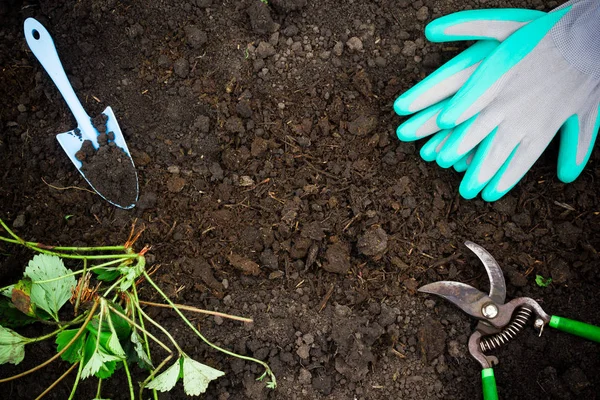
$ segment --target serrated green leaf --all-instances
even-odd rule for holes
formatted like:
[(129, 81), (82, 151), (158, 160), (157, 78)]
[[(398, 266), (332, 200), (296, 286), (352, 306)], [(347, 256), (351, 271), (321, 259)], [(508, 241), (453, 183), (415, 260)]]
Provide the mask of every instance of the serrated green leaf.
[(25, 351), (24, 347), (30, 340), (7, 328), (0, 326), (0, 364), (11, 363), (16, 365), (20, 363), (24, 358)]
[(120, 361), (118, 357), (108, 354), (100, 346), (92, 355), (83, 368), (81, 378), (84, 379), (93, 375), (99, 378), (104, 379), (110, 377), (114, 371), (116, 363), (116, 361)]
[(178, 381), (181, 369), (181, 363), (179, 358), (175, 363), (166, 370), (157, 376), (145, 386), (149, 389), (154, 389), (163, 392), (170, 391), (175, 385)]
[(147, 354), (144, 350), (143, 344), (144, 342), (142, 337), (138, 334), (137, 329), (134, 328), (131, 335), (131, 340), (136, 355), (139, 360), (140, 367), (146, 369), (153, 369), (154, 367), (150, 359)]
[(189, 358), (191, 357), (184, 356), (182, 370), (183, 368), (183, 376), (184, 390), (187, 395), (193, 396), (197, 396), (205, 392), (210, 382), (224, 375), (224, 372), (218, 370)]
[(0, 325), (9, 328), (13, 328), (25, 326), (33, 323), (38, 321), (34, 318), (24, 314), (15, 307), (9, 299), (4, 298), (0, 298)]
[[(97, 343), (97, 337), (95, 333), (90, 332), (84, 345), (84, 365), (87, 365), (92, 358), (97, 353), (101, 353), (100, 360), (103, 360), (99, 369), (93, 374), (98, 378), (105, 379), (110, 377), (114, 373), (116, 366), (116, 362), (121, 360), (117, 357), (110, 354), (106, 347), (110, 333), (108, 332), (103, 332), (100, 336), (100, 343), (99, 347), (96, 347)], [(96, 367), (95, 363), (89, 367)], [(96, 358), (96, 362), (98, 361), (98, 355)]]
[[(76, 362), (81, 360), (83, 356), (83, 349), (87, 333), (83, 333), (61, 356), (63, 360), (71, 363), (72, 364)], [(79, 330), (77, 329), (72, 329), (60, 332), (57, 336), (55, 342), (57, 345), (57, 352), (60, 352), (73, 338)]]
[(15, 285), (11, 285), (6, 287), (0, 291), (0, 294), (9, 298), (13, 297), (12, 296), (12, 291)]
[[(33, 281), (31, 291), (31, 300), (36, 306), (41, 308), (47, 312), (58, 322), (58, 312), (63, 305), (68, 301), (71, 296), (72, 291), (76, 285), (76, 279), (70, 274), (73, 272), (65, 267), (60, 257), (43, 254), (35, 256), (29, 263), (25, 270), (24, 275)], [(49, 282), (38, 283), (38, 282), (52, 280)]]
[(117, 333), (110, 333), (109, 336), (108, 340), (106, 344), (106, 349), (113, 355), (120, 358), (121, 360), (125, 358), (125, 352), (122, 347), (116, 334)]
[(124, 278), (120, 285), (120, 290), (125, 291), (131, 287), (135, 282), (138, 277), (141, 276), (144, 271), (145, 267), (145, 257), (139, 257), (136, 264), (132, 265), (125, 265), (118, 267), (121, 273)]
[(99, 280), (106, 281), (113, 281), (122, 275), (120, 271), (116, 269), (99, 268), (92, 271), (97, 274), (96, 278)]

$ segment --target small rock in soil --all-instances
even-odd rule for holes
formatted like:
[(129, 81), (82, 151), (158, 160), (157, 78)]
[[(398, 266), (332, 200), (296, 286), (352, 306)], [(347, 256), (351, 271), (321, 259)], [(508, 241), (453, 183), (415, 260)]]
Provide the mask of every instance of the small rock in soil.
[(346, 43), (346, 45), (351, 52), (359, 52), (363, 50), (363, 44), (361, 40), (357, 37), (351, 37)]
[(422, 354), (430, 363), (433, 360), (443, 353), (446, 341), (446, 333), (443, 326), (439, 321), (429, 318), (424, 323), (424, 325), (419, 329), (418, 338)]
[(247, 10), (248, 16), (249, 16), (252, 29), (255, 33), (260, 34), (264, 34), (276, 31), (278, 26), (273, 20), (270, 14), (269, 7), (265, 4), (256, 0)]
[(236, 254), (232, 253), (227, 256), (228, 260), (232, 266), (239, 270), (243, 273), (247, 275), (253, 275), (255, 276), (260, 274), (260, 269), (259, 265), (252, 261), (246, 258)]
[(187, 181), (183, 178), (178, 176), (173, 176), (168, 179), (167, 183), (167, 187), (170, 193), (178, 193), (182, 191)]
[(234, 133), (244, 133), (245, 131), (244, 125), (242, 120), (239, 117), (233, 116), (227, 119), (225, 123), (225, 127), (229, 132)]
[(26, 219), (24, 214), (23, 214), (19, 214), (15, 219), (13, 222), (12, 226), (15, 228), (22, 228), (24, 225), (25, 227)]
[(307, 345), (301, 345), (296, 352), (299, 357), (304, 360), (308, 359), (310, 355), (309, 350), (310, 352), (310, 347)]
[(238, 115), (239, 116), (243, 118), (251, 118), (253, 114), (252, 109), (250, 106), (250, 102), (248, 100), (242, 99), (244, 100), (239, 101), (236, 106), (236, 111)]
[(367, 116), (361, 115), (352, 121), (348, 123), (348, 131), (352, 134), (358, 136), (364, 136), (368, 135), (374, 131), (377, 126), (378, 122), (376, 116)]
[(197, 49), (203, 46), (207, 41), (207, 36), (206, 32), (200, 29), (196, 25), (191, 25), (184, 28), (185, 33), (187, 42), (192, 48)]
[(258, 46), (256, 50), (256, 53), (259, 58), (263, 59), (267, 58), (276, 54), (276, 51), (274, 47), (271, 43), (263, 41), (261, 41)]
[(350, 253), (349, 246), (342, 242), (338, 242), (333, 244), (328, 247), (325, 256), (327, 262), (323, 263), (323, 267), (326, 271), (334, 273), (345, 274), (349, 270), (351, 266), (350, 259)]
[(303, 8), (307, 5), (307, 0), (270, 0), (270, 2), (278, 13), (286, 13), (299, 10)]
[(180, 58), (174, 62), (174, 70), (175, 74), (181, 78), (185, 78), (188, 76), (189, 72), (189, 63), (187, 59), (185, 58)]
[(208, 133), (210, 129), (210, 119), (209, 117), (204, 115), (200, 115), (195, 119), (193, 127), (197, 129), (198, 129), (199, 132), (204, 133)]
[(357, 247), (360, 253), (369, 256), (373, 256), (382, 255), (386, 251), (388, 242), (388, 236), (386, 232), (380, 227), (373, 227), (358, 239)]

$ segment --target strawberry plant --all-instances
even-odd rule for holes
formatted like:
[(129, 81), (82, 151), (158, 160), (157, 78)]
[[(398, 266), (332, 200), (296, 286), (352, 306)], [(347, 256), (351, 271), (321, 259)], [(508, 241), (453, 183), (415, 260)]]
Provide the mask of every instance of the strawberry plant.
[[(133, 229), (127, 242), (120, 246), (80, 247), (49, 246), (20, 239), (0, 218), (0, 225), (8, 236), (0, 235), (0, 241), (26, 247), (37, 253), (26, 266), (22, 279), (1, 289), (0, 308), (0, 364), (18, 364), (24, 359), (26, 346), (45, 340), (54, 339), (57, 351), (56, 355), (25, 372), (0, 380), (3, 383), (34, 372), (59, 358), (71, 364), (70, 368), (38, 398), (42, 397), (61, 380), (75, 369), (76, 375), (69, 399), (74, 399), (79, 381), (92, 377), (99, 379), (96, 398), (101, 399), (101, 381), (109, 378), (118, 370), (122, 370), (127, 378), (130, 399), (135, 399), (135, 387), (130, 369), (137, 366), (149, 372), (147, 378), (139, 384), (139, 399), (145, 389), (151, 390), (154, 398), (158, 398), (157, 392), (170, 391), (181, 378), (186, 395), (196, 396), (205, 392), (210, 382), (222, 376), (224, 372), (195, 360), (186, 354), (169, 331), (148, 315), (143, 305), (169, 307), (179, 316), (184, 324), (207, 345), (231, 356), (258, 363), (266, 369), (258, 380), (268, 378), (267, 387), (276, 388), (276, 379), (269, 366), (263, 361), (234, 353), (211, 343), (184, 314), (182, 310), (201, 312), (251, 323), (249, 319), (194, 308), (173, 303), (151, 277), (154, 270), (148, 271), (145, 256), (148, 246), (137, 252), (132, 248), (142, 232), (135, 234)], [(35, 322), (53, 326), (52, 332), (30, 339), (18, 333), (19, 328)], [(138, 297), (138, 286), (146, 282), (166, 303), (160, 304), (143, 301)], [(153, 360), (151, 342), (164, 349), (167, 354), (161, 361)], [(66, 260), (77, 263), (78, 268), (71, 270), (64, 265)]]

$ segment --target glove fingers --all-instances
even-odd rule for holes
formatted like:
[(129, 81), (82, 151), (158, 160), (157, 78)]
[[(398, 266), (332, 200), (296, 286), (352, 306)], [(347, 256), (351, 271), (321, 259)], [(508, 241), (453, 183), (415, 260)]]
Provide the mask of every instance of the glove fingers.
[(455, 164), (473, 149), (502, 122), (502, 118), (492, 110), (488, 109), (474, 116), (457, 126), (439, 153), (436, 159), (437, 163), (443, 168), (447, 168)]
[(570, 117), (565, 123), (561, 129), (561, 139), (559, 151), (557, 174), (560, 180), (565, 183), (569, 183), (575, 180), (579, 176), (589, 159), (600, 128), (600, 104), (581, 116), (576, 114)]
[(517, 146), (507, 160), (483, 190), (482, 197), (485, 201), (491, 202), (500, 199), (518, 183), (541, 155), (551, 141), (555, 134), (549, 134), (539, 140), (522, 142)]
[(449, 100), (445, 100), (434, 105), (416, 114), (400, 125), (397, 129), (397, 135), (400, 140), (405, 141), (414, 141), (428, 136), (441, 130), (441, 129), (437, 124), (437, 118), (441, 110), (445, 107)]
[(394, 104), (394, 109), (397, 114), (402, 115), (408, 115), (426, 108), (438, 102), (451, 96), (458, 91), (476, 69), (480, 62), (498, 46), (498, 42), (494, 41), (480, 41), (450, 60), (427, 77), (397, 98)]
[(420, 153), (422, 159), (428, 162), (435, 161), (438, 154), (441, 149), (446, 141), (450, 136), (453, 130), (442, 130), (431, 137), (423, 147), (421, 148)]
[(510, 133), (500, 127), (493, 130), (479, 145), (471, 163), (466, 172), (459, 189), (460, 194), (466, 199), (471, 199), (477, 196), (479, 193), (494, 177), (507, 160), (511, 158), (520, 140), (519, 136)]
[(550, 13), (533, 21), (517, 31), (502, 43), (484, 60), (467, 81), (451, 100), (449, 104), (438, 117), (439, 126), (447, 129), (455, 126), (477, 114), (491, 102), (503, 88), (510, 77), (513, 67), (530, 54), (556, 23), (569, 9), (567, 9)]
[(474, 148), (476, 149), (473, 149), (459, 160), (459, 161), (454, 164), (453, 167), (456, 171), (460, 173), (466, 171), (472, 162), (475, 154), (478, 148)]
[(493, 39), (502, 41), (514, 32), (529, 22), (546, 14), (540, 11), (521, 9), (486, 9), (484, 10), (468, 10), (455, 13), (436, 19), (426, 26), (425, 32), (427, 39), (433, 42), (444, 42), (462, 40), (470, 40)]

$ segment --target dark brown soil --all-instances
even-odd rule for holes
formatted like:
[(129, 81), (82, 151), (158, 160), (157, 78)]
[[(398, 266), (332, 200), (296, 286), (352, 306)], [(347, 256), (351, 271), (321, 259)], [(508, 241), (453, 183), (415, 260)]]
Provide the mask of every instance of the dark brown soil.
[[(137, 201), (138, 191), (138, 184), (135, 167), (131, 158), (120, 148), (112, 142), (107, 142), (112, 134), (114, 139), (114, 133), (110, 132), (107, 134), (100, 134), (99, 137), (100, 146), (97, 151), (87, 152), (85, 148), (93, 147), (88, 140), (83, 142), (82, 149), (76, 155), (82, 154), (81, 160), (83, 164), (81, 170), (94, 189), (105, 198), (114, 204), (127, 208), (131, 207)], [(102, 140), (102, 136), (107, 137)], [(86, 142), (90, 143), (86, 147)]]
[[(190, 315), (206, 336), (220, 345), (270, 362), (280, 386), (272, 392), (255, 380), (262, 372), (258, 366), (211, 351), (167, 310), (148, 308), (154, 317), (164, 324), (190, 355), (227, 373), (209, 386), (206, 399), (481, 399), (480, 369), (465, 347), (476, 322), (445, 301), (415, 292), (419, 285), (443, 279), (458, 280), (486, 290), (484, 269), (462, 244), (467, 239), (482, 245), (499, 261), (507, 277), (507, 299), (527, 295), (539, 301), (547, 312), (600, 325), (600, 189), (597, 149), (579, 180), (566, 186), (556, 179), (556, 148), (551, 148), (517, 187), (497, 203), (461, 199), (456, 193), (461, 175), (422, 161), (417, 153), (421, 144), (399, 143), (394, 132), (401, 120), (391, 109), (395, 98), (463, 48), (465, 44), (431, 44), (423, 38), (424, 25), (439, 16), (467, 8), (518, 7), (551, 9), (556, 1), (524, 0), (457, 1), (445, 0), (270, 0), (268, 5), (256, 0), (115, 1), (111, 0), (11, 1), (0, 3), (0, 216), (24, 238), (51, 244), (94, 245), (124, 243), (134, 219), (147, 227), (139, 245), (150, 244), (149, 265), (161, 265), (155, 278), (176, 302), (254, 318), (252, 325)], [(92, 116), (112, 105), (133, 156), (140, 182), (140, 199), (133, 210), (121, 210), (83, 189), (88, 187), (53, 136), (74, 126), (70, 111), (23, 41), (22, 22), (28, 15), (40, 20), (52, 35), (75, 90)], [(600, 345), (549, 329), (539, 339), (531, 327), (497, 353), (500, 363), (495, 369), (501, 399), (596, 399), (600, 390)], [(33, 399), (67, 369), (66, 363), (56, 362), (39, 373), (0, 386), (5, 398)], [(0, 285), (19, 278), (31, 254), (17, 247), (0, 244)], [(22, 365), (0, 365), (0, 377), (21, 372), (50, 357), (56, 346), (49, 342), (32, 345)], [(120, 371), (103, 385), (102, 398), (125, 399), (125, 377)], [(58, 385), (46, 398), (67, 399), (74, 373)], [(94, 378), (84, 381), (76, 398), (93, 398), (97, 392)], [(553, 278), (549, 287), (536, 286), (535, 275)], [(161, 399), (184, 399), (180, 385), (174, 393), (160, 395)], [(140, 294), (147, 300), (159, 300), (146, 284)], [(33, 337), (46, 329), (30, 327), (22, 333)], [(134, 380), (143, 381), (144, 373), (134, 367)]]

